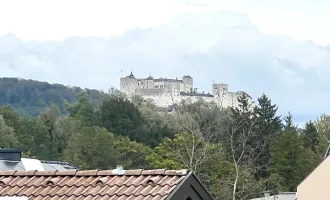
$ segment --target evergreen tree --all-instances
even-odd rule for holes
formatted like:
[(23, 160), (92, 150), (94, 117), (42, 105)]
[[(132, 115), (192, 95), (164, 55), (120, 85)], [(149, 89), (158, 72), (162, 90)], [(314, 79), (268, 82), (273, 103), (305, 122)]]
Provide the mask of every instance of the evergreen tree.
[(284, 131), (288, 132), (297, 133), (298, 129), (297, 130), (297, 125), (294, 125), (293, 120), (293, 116), (290, 111), (287, 116), (284, 117)]
[[(224, 146), (226, 147), (227, 154), (231, 160), (232, 158), (232, 146), (231, 142), (233, 142), (236, 149), (235, 150), (236, 157), (238, 158), (242, 152), (253, 152), (255, 147), (253, 142), (254, 136), (253, 127), (255, 123), (254, 120), (254, 114), (249, 97), (245, 93), (240, 97), (238, 97), (238, 108), (231, 108), (231, 114), (228, 125), (227, 130), (230, 134), (226, 133), (225, 136)], [(242, 159), (242, 163), (247, 162), (250, 158), (251, 154), (244, 154)]]
[(279, 136), (272, 144), (270, 149), (270, 153), (272, 162), (272, 165), (268, 168), (271, 173), (279, 175), (282, 179), (280, 185), (288, 191), (295, 191), (299, 178), (296, 173), (299, 168), (300, 168), (299, 164), (299, 160), (303, 152), (301, 141), (300, 142), (296, 132), (291, 132), (283, 131)]
[(271, 100), (264, 94), (258, 98), (258, 105), (254, 109), (254, 113), (256, 118), (255, 120), (256, 122), (254, 127), (255, 135), (254, 142), (258, 143), (264, 146), (263, 152), (260, 156), (256, 162), (256, 165), (260, 166), (262, 170), (258, 171), (256, 175), (257, 180), (268, 177), (269, 175), (267, 172), (266, 168), (270, 161), (270, 155), (269, 150), (271, 141), (280, 133), (282, 126), (281, 117), (277, 115), (277, 111), (278, 107), (274, 104), (272, 104)]
[(234, 118), (249, 119), (253, 116), (253, 113), (251, 108), (251, 104), (249, 96), (245, 93), (243, 93), (243, 95), (237, 98), (238, 103), (238, 107), (232, 108), (231, 108), (233, 115)]
[(279, 176), (281, 181), (280, 185), (288, 191), (296, 191), (297, 186), (310, 171), (313, 167), (316, 161), (315, 154), (309, 150), (304, 148), (303, 143), (298, 133), (297, 126), (293, 122), (293, 117), (290, 112), (284, 119), (284, 128), (278, 137), (272, 142), (270, 150), (271, 160), (272, 162), (268, 169), (271, 173)]
[(310, 121), (305, 124), (305, 128), (303, 131), (302, 137), (303, 143), (305, 148), (307, 148), (311, 150), (315, 153), (317, 153), (317, 146), (319, 145), (320, 139), (316, 128), (313, 122)]

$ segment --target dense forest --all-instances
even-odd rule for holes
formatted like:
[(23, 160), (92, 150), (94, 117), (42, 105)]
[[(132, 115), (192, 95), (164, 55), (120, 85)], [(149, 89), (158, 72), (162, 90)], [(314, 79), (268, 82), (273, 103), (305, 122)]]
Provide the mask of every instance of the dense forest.
[[(193, 103), (185, 101), (175, 107), (173, 112), (163, 112), (158, 110), (152, 101), (136, 96), (128, 100), (125, 95), (113, 89), (106, 93), (77, 89), (44, 83), (37, 84), (35, 82), (11, 79), (2, 79), (0, 94), (2, 104), (11, 104), (0, 106), (0, 148), (18, 147), (23, 149), (25, 157), (36, 158), (44, 160), (60, 160), (69, 162), (82, 169), (110, 169), (122, 164), (124, 169), (141, 168), (145, 169), (156, 168), (179, 169), (188, 169), (195, 172), (201, 180), (216, 198), (225, 200), (234, 199), (248, 199), (254, 197), (262, 196), (263, 191), (269, 190), (273, 193), (280, 191), (296, 191), (297, 186), (320, 162), (327, 148), (330, 128), (330, 116), (324, 114), (314, 121), (307, 121), (304, 128), (298, 128), (293, 122), (293, 116), (289, 113), (285, 116), (278, 116), (277, 111), (278, 107), (264, 93), (257, 99), (253, 108), (245, 96), (239, 99), (240, 109), (221, 109), (213, 104), (200, 101)], [(32, 115), (19, 115), (20, 105), (22, 109), (29, 107), (37, 109), (43, 107), (39, 113), (26, 111)], [(44, 104), (34, 104), (41, 101)], [(23, 83), (30, 83), (26, 87)]]
[(83, 91), (87, 93), (91, 102), (92, 102), (94, 107), (99, 104), (101, 100), (104, 93), (98, 90), (84, 89), (78, 87), (74, 87), (66, 86), (59, 84), (50, 84), (46, 82), (41, 82), (32, 80), (28, 80), (16, 78), (0, 78), (0, 105), (11, 105), (12, 108), (21, 115), (30, 115), (37, 116), (41, 110), (45, 107), (55, 104), (59, 109), (62, 115), (67, 113), (65, 106), (65, 102), (72, 103), (76, 101), (77, 94)]

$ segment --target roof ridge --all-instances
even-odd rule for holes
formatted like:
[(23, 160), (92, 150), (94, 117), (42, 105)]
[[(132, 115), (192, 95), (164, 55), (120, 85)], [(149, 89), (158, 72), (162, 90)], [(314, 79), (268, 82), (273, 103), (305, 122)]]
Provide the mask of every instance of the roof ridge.
[(0, 176), (105, 176), (109, 175), (114, 176), (129, 176), (150, 175), (155, 175), (180, 176), (184, 176), (188, 174), (189, 170), (184, 169), (178, 170), (157, 169), (149, 170), (139, 169), (123, 170), (123, 173), (121, 174), (116, 173), (113, 169), (111, 170), (77, 170), (74, 169), (70, 170), (63, 170), (65, 171), (53, 170), (46, 171), (30, 170), (26, 171), (22, 170), (20, 170), (0, 171)]
[[(94, 194), (85, 194), (81, 193), (83, 194), (74, 194), (70, 195), (66, 194), (53, 194), (55, 195), (47, 194), (33, 194), (26, 196), (29, 197), (39, 197), (37, 196), (46, 197), (61, 197), (65, 196), (68, 197), (72, 196), (77, 197), (86, 197), (90, 196), (93, 197), (102, 196), (102, 197), (106, 196), (110, 197), (115, 196), (120, 197), (124, 196), (129, 197), (134, 196), (132, 197), (137, 197), (141, 196), (145, 197), (149, 196), (154, 197), (159, 196), (164, 197), (168, 195), (166, 194), (159, 194), (161, 193), (153, 194), (144, 194), (140, 193), (134, 194), (129, 194), (131, 195), (126, 194), (122, 193), (124, 194), (98, 194), (100, 193)], [(6, 196), (11, 196), (9, 195), (8, 195)], [(15, 196), (14, 194), (13, 196)]]
[[(126, 187), (133, 186), (138, 187), (142, 185), (148, 185), (147, 183), (141, 184), (140, 183), (124, 184), (114, 183), (116, 184), (105, 183), (107, 184), (103, 184), (102, 187), (107, 186), (111, 187), (115, 186), (119, 187), (124, 186), (128, 186)], [(6, 187), (14, 188), (18, 186), (21, 187), (28, 187), (26, 188), (36, 187), (36, 185), (27, 183), (21, 184), (20, 185), (8, 184), (13, 180), (9, 180), (8, 183), (2, 183), (0, 182), (0, 184), (6, 185)], [(90, 185), (82, 184), (71, 184), (73, 185), (67, 184), (57, 184), (55, 183), (53, 187), (72, 187), (81, 188), (79, 187), (85, 188), (90, 187)], [(171, 187), (178, 184), (177, 182), (174, 182), (170, 184), (168, 183), (157, 183), (158, 186), (166, 186)], [(44, 184), (41, 184), (37, 186), (39, 187), (45, 187), (43, 188), (49, 187), (45, 181)], [(182, 181), (181, 180), (180, 178), (178, 182)], [(2, 180), (4, 179), (1, 179), (0, 181)]]

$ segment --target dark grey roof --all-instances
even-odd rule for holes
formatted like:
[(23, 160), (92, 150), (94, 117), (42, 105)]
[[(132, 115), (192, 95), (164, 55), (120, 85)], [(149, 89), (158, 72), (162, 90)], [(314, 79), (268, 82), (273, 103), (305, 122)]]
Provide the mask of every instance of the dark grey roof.
[(22, 162), (20, 161), (9, 161), (1, 160), (0, 163), (0, 171), (18, 170), (25, 170), (25, 168)]
[[(41, 161), (41, 163), (44, 169), (48, 171), (49, 170), (73, 170), (77, 169), (77, 170), (79, 169), (75, 167), (69, 163), (65, 162), (55, 161)], [(26, 170), (26, 169), (22, 161), (16, 161), (0, 160), (0, 171), (17, 170)]]
[(41, 162), (45, 169), (46, 170), (58, 170), (62, 169), (63, 171), (63, 167), (65, 170), (79, 170), (78, 168), (67, 162), (57, 161), (44, 161), (42, 160)]
[(132, 72), (132, 70), (129, 76), (126, 77), (131, 78), (135, 78), (135, 77)]
[(182, 77), (185, 78), (191, 79), (193, 78), (189, 75), (186, 75)]
[(151, 76), (150, 76), (145, 79), (146, 80), (151, 80), (155, 79)]

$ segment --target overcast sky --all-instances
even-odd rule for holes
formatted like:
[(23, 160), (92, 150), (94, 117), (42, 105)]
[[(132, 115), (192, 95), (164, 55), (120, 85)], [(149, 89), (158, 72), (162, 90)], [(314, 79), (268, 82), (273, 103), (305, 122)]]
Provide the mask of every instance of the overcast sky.
[[(299, 41), (311, 39), (318, 44), (326, 45), (330, 43), (330, 26), (327, 26), (330, 15), (328, 11), (330, 7), (330, 1), (324, 0), (27, 0), (0, 1), (0, 35), (9, 32), (13, 32), (22, 39), (27, 40), (39, 40), (62, 39), (68, 36), (76, 35), (110, 37), (108, 36), (121, 34), (128, 29), (139, 27), (145, 27), (156, 26), (169, 20), (180, 13), (188, 11), (198, 12), (208, 10), (224, 10), (238, 12), (242, 12), (248, 14), (252, 23), (257, 26), (261, 32), (269, 34), (282, 34), (291, 36)], [(189, 6), (187, 2), (191, 3)]]
[(0, 76), (17, 77), (105, 90), (111, 87), (118, 87), (122, 69), (125, 75), (132, 71), (139, 77), (147, 77), (150, 73), (154, 76), (180, 77), (188, 74), (193, 77), (195, 86), (207, 92), (211, 90), (212, 81), (228, 83), (230, 91), (245, 90), (255, 99), (265, 92), (280, 108), (280, 115), (292, 111), (297, 123), (315, 119), (319, 115), (330, 112), (330, 84), (328, 80), (330, 76), (330, 28), (328, 21), (330, 14), (326, 9), (330, 7), (330, 1), (320, 0), (206, 0), (64, 0), (9, 0), (0, 2)]

